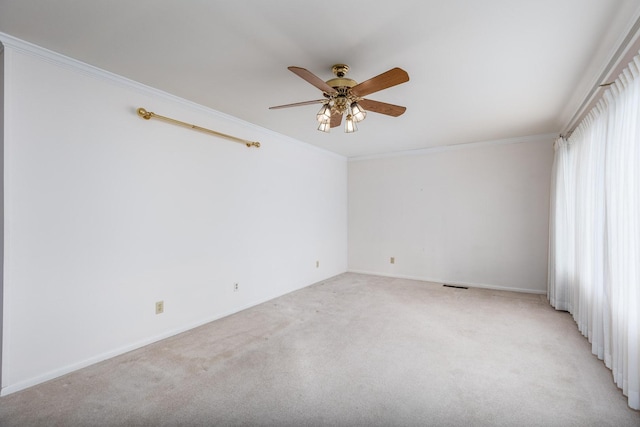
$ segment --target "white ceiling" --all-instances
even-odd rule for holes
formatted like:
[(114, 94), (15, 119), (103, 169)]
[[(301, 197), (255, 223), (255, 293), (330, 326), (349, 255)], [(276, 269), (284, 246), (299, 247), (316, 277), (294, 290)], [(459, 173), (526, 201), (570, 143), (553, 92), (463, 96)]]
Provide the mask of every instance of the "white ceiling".
[[(559, 132), (569, 122), (602, 71), (640, 14), (640, 0), (429, 0), (381, 2), (364, 1), (240, 0), (231, 1), (215, 0), (92, 0), (0, 0), (0, 31), (13, 36), (258, 125), (349, 157)], [(320, 91), (286, 69), (290, 64), (306, 68), (324, 80), (332, 79), (331, 66), (343, 62), (352, 68), (347, 76), (360, 82), (398, 66), (409, 72), (410, 82), (372, 94), (367, 98), (408, 107), (405, 115), (395, 118), (371, 112), (355, 134), (345, 134), (340, 127), (327, 134), (316, 131), (317, 105), (269, 111), (270, 106), (322, 98)]]

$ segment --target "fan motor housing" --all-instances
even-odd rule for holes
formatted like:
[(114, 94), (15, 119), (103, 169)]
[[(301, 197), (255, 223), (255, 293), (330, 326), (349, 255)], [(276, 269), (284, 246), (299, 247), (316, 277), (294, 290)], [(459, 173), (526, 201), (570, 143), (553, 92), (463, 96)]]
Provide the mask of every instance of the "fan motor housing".
[(331, 79), (325, 82), (332, 87), (337, 89), (342, 87), (351, 88), (358, 84), (357, 83), (357, 82), (351, 79), (342, 77)]

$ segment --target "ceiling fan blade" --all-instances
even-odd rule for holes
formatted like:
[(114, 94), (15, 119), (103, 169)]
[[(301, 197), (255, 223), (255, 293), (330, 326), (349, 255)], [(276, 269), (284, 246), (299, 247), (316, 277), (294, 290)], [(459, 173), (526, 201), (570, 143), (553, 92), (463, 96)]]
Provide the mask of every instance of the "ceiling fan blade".
[(343, 115), (339, 113), (335, 113), (331, 115), (330, 127), (333, 128), (340, 126), (342, 119), (342, 117)]
[(269, 109), (277, 109), (293, 107), (308, 105), (327, 102), (327, 100), (325, 99), (318, 99), (320, 100), (307, 101), (295, 103), (276, 106), (269, 107)]
[(365, 99), (361, 99), (358, 104), (367, 111), (369, 111), (387, 115), (395, 117), (402, 115), (406, 111), (406, 107), (400, 106), (395, 105), (377, 101)]
[(400, 68), (396, 67), (384, 73), (358, 84), (351, 88), (351, 93), (360, 97), (400, 84), (409, 81), (408, 73)]
[(336, 93), (336, 90), (330, 86), (324, 81), (309, 71), (303, 68), (294, 66), (290, 66), (288, 69), (317, 88), (324, 92), (332, 94), (332, 93)]

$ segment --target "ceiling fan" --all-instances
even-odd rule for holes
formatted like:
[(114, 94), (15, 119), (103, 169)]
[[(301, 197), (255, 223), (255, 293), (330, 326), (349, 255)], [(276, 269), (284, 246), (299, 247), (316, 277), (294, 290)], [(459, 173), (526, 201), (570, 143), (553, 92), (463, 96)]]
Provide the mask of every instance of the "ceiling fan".
[(336, 77), (325, 82), (321, 79), (306, 69), (294, 66), (287, 67), (288, 69), (323, 92), (323, 99), (295, 103), (270, 107), (270, 109), (278, 109), (322, 103), (322, 107), (316, 116), (319, 123), (318, 130), (325, 132), (340, 125), (346, 112), (345, 132), (349, 133), (357, 131), (356, 123), (362, 121), (366, 115), (366, 110), (395, 117), (400, 116), (406, 111), (406, 107), (386, 103), (362, 98), (372, 93), (409, 81), (408, 73), (400, 68), (394, 68), (370, 79), (360, 83), (345, 77), (350, 67), (345, 64), (336, 64), (331, 68)]

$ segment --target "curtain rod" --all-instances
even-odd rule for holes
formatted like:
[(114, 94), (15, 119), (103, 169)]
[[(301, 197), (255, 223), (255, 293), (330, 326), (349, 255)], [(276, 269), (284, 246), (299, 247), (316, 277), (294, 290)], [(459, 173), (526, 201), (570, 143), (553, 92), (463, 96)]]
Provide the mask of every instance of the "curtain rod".
[(143, 108), (138, 108), (137, 112), (139, 116), (146, 120), (148, 120), (152, 118), (156, 118), (170, 123), (200, 131), (224, 138), (229, 139), (235, 142), (242, 143), (248, 147), (252, 147), (260, 148), (260, 142), (254, 142), (246, 140), (232, 136), (212, 130), (195, 125), (191, 124), (167, 117), (148, 111)]
[(603, 90), (613, 84), (618, 77), (638, 53), (640, 50), (640, 16), (638, 18), (617, 50), (597, 80), (597, 83), (593, 87), (564, 129), (561, 136), (568, 138), (574, 131), (582, 121), (601, 99), (603, 95)]

